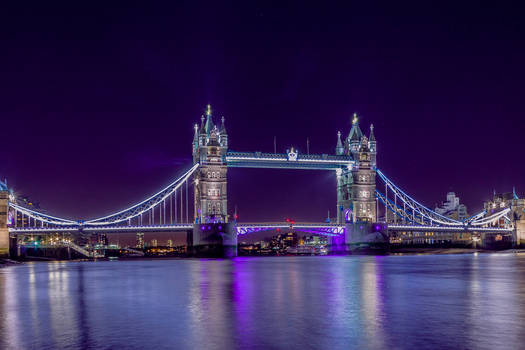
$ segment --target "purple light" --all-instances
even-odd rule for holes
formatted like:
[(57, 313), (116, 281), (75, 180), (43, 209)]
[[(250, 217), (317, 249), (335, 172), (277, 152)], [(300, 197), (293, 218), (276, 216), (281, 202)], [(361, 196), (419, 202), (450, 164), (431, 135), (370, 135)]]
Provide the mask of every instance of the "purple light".
[(205, 226), (201, 226), (201, 229), (202, 231), (205, 230)]
[(222, 226), (220, 224), (218, 228), (220, 231), (222, 228)]

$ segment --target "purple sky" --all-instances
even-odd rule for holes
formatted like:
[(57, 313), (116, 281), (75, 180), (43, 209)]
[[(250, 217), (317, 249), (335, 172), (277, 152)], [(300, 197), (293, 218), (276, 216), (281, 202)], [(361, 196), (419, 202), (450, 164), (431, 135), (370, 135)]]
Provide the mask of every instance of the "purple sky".
[[(378, 142), (378, 167), (404, 190), (429, 206), (445, 199), (446, 192), (453, 189), (474, 213), (495, 191), (511, 191), (514, 185), (521, 196), (525, 195), (524, 129), (525, 91), (525, 9), (500, 3), (489, 5), (461, 2), (403, 6), (394, 1), (385, 6), (370, 6), (361, 1), (346, 7), (264, 4), (260, 2), (242, 2), (223, 7), (190, 1), (155, 5), (94, 5), (90, 2), (30, 5), (0, 5), (0, 110), (3, 150), (0, 154), (0, 173), (18, 193), (30, 196), (53, 215), (77, 219), (104, 215), (143, 199), (171, 181), (191, 163), (192, 124), (198, 121), (207, 103), (211, 103), (217, 121), (224, 114), (233, 151), (272, 151), (274, 135), (281, 151), (293, 144), (303, 152), (309, 136), (311, 153), (333, 153), (338, 129), (347, 135), (352, 113), (360, 114), (363, 131), (373, 122)], [(335, 179), (333, 173), (318, 171), (288, 171), (245, 169), (229, 169), (229, 207), (238, 206), (241, 221), (276, 221), (288, 216), (298, 220), (319, 221), (335, 208)]]

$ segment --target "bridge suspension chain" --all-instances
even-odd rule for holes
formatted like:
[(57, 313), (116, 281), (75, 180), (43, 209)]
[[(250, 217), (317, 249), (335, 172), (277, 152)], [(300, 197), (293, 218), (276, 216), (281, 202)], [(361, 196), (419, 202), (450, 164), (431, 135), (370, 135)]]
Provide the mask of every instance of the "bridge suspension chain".
[[(169, 197), (175, 193), (177, 189), (181, 188), (181, 212), (182, 210), (182, 185), (186, 183), (186, 188), (189, 179), (199, 167), (199, 164), (195, 164), (188, 171), (175, 181), (159, 192), (145, 200), (133, 206), (110, 215), (95, 219), (89, 220), (84, 222), (85, 225), (110, 225), (118, 223), (137, 217), (142, 214), (151, 210), (151, 217), (154, 222), (154, 209), (159, 207), (159, 219), (162, 223), (162, 203)], [(186, 208), (186, 215), (188, 218), (188, 208)], [(182, 211), (181, 213), (181, 222), (182, 220)]]
[[(378, 169), (376, 171), (379, 177), (385, 184), (385, 195), (376, 190), (376, 196), (385, 206), (386, 212), (391, 211), (399, 217), (418, 225), (443, 226), (476, 226), (480, 227), (496, 223), (503, 216), (510, 225), (511, 221), (507, 215), (512, 209), (507, 208), (500, 211), (489, 216), (485, 216), (487, 212), (483, 211), (463, 221), (451, 219), (436, 212), (426, 207), (412, 198), (399, 188)], [(388, 191), (394, 194), (394, 201), (388, 198)], [(403, 209), (397, 203), (398, 198), (403, 202)]]
[[(433, 224), (453, 226), (460, 226), (465, 224), (463, 222), (446, 217), (426, 207), (409, 196), (391, 181), (378, 169), (376, 171), (380, 179), (384, 182), (386, 187), (408, 207), (413, 216), (412, 221), (416, 221), (416, 217), (419, 216), (421, 220), (420, 224), (425, 224), (425, 219), (428, 224)], [(391, 210), (389, 205), (387, 205), (387, 209)]]
[[(77, 222), (72, 220), (64, 219), (52, 216), (35, 211), (21, 206), (13, 202), (9, 202), (9, 207), (15, 211), (15, 215), (18, 215), (19, 213), (28, 217), (28, 224), (30, 224), (30, 220), (31, 218), (35, 220), (35, 227), (37, 220), (42, 225), (45, 223), (53, 225), (67, 226), (71, 226), (77, 224)], [(15, 218), (15, 222), (17, 221)]]

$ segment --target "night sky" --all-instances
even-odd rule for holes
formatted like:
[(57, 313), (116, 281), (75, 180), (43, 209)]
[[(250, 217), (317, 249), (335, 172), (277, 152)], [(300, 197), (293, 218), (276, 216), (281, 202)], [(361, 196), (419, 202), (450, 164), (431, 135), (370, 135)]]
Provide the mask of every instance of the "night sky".
[[(217, 122), (225, 115), (231, 150), (272, 152), (274, 135), (280, 152), (293, 145), (306, 153), (306, 137), (310, 139), (310, 153), (334, 153), (338, 129), (348, 135), (351, 115), (356, 111), (361, 117), (361, 128), (368, 133), (369, 124), (374, 123), (378, 146), (378, 167), (409, 194), (431, 207), (444, 199), (447, 191), (454, 190), (473, 214), (493, 192), (511, 191), (514, 185), (521, 196), (525, 195), (524, 129), (525, 91), (525, 17), (520, 2), (483, 4), (458, 1), (449, 6), (440, 2), (403, 5), (393, 1), (374, 6), (363, 0), (344, 7), (317, 1), (317, 6), (246, 1), (220, 6), (214, 3), (176, 2), (150, 4), (69, 2), (63, 4), (15, 2), (0, 5), (0, 111), (2, 138), (0, 174), (18, 194), (30, 196), (51, 214), (74, 219), (102, 216), (143, 199), (173, 180), (191, 164), (192, 127), (210, 102)], [(229, 169), (229, 207), (239, 207), (240, 221), (276, 221), (288, 216), (305, 222), (325, 219), (328, 210), (335, 210), (335, 176), (331, 172), (287, 170)]]

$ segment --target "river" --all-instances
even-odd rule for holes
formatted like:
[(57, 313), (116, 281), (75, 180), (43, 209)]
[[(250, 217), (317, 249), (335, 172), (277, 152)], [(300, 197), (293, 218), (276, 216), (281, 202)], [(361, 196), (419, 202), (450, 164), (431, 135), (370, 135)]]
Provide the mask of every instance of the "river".
[(495, 254), (458, 255), (307, 257), (270, 257), (238, 258), (231, 260), (195, 259), (30, 263), (0, 269), (0, 349), (302, 349), (525, 349), (525, 255)]

